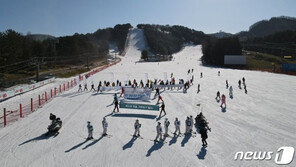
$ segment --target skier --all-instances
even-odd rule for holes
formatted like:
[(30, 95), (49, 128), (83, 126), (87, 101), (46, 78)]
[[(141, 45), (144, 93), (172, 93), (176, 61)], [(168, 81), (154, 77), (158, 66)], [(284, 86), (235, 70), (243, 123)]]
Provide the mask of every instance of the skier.
[(56, 115), (55, 115), (51, 113), (50, 112), (50, 117), (48, 118), (52, 121), (52, 125), (56, 119)]
[(78, 92), (81, 91), (82, 93), (82, 85), (80, 83), (79, 86)]
[(195, 69), (191, 69), (191, 73), (193, 73), (193, 70)]
[(202, 71), (200, 74), (200, 78), (204, 77), (203, 76)]
[(93, 82), (91, 85), (91, 90), (95, 91), (94, 84)]
[(85, 83), (84, 86), (84, 91), (87, 90), (88, 92), (87, 83)]
[(220, 99), (220, 92), (218, 90), (216, 98), (215, 98), (218, 102), (218, 97), (220, 101), (221, 97)]
[(170, 120), (169, 122), (168, 118), (165, 118), (164, 125), (165, 131), (164, 136), (166, 137), (170, 136), (168, 134), (168, 128), (170, 124)]
[(105, 117), (104, 117), (102, 122), (103, 132), (102, 136), (106, 136), (107, 134), (107, 130), (108, 124)]
[(157, 105), (161, 99), (162, 103), (163, 101), (162, 96), (160, 94), (158, 97)]
[(161, 116), (162, 112), (164, 112), (164, 116), (165, 114), (166, 116), (165, 107), (164, 101), (163, 101), (160, 107), (161, 109), (159, 117)]
[[(161, 124), (159, 121), (158, 124), (156, 127), (157, 135), (154, 141), (157, 142), (162, 141), (162, 129)], [(159, 137), (159, 141), (157, 140)]]
[(233, 95), (233, 89), (231, 85), (229, 88), (229, 95), (232, 99)]
[(228, 89), (228, 80), (226, 80), (226, 89)]
[(114, 102), (114, 109), (113, 111), (114, 113), (116, 108), (118, 113), (119, 112), (119, 108), (118, 104), (119, 104), (116, 92), (114, 95), (114, 99), (113, 104)]
[(136, 137), (140, 136), (140, 131), (141, 123), (140, 125), (138, 118), (135, 122), (134, 126), (135, 130), (134, 135), (132, 136)]
[(87, 123), (88, 135), (87, 140), (89, 140), (93, 139), (93, 127), (90, 123), (90, 121), (87, 121)]
[(239, 80), (238, 83), (240, 90), (241, 88), (241, 80)]
[(193, 125), (194, 123), (192, 115), (190, 115), (190, 122), (191, 124), (189, 128), (190, 133), (191, 133), (193, 129)]
[(221, 106), (222, 108), (223, 103), (225, 106), (226, 109), (226, 98), (224, 94), (223, 93), (221, 97), (222, 97), (220, 108)]
[(100, 81), (98, 86), (97, 93), (99, 92), (102, 85), (101, 81)]
[(200, 84), (198, 84), (198, 88), (197, 93), (201, 92), (200, 91)]
[(191, 122), (189, 117), (188, 116), (185, 122), (185, 130), (186, 128), (185, 133), (186, 135), (190, 133), (192, 132), (190, 132)]
[(201, 138), (202, 140), (202, 144), (203, 146), (207, 146), (208, 143), (207, 143), (206, 139), (208, 138), (207, 131), (208, 129), (207, 128), (202, 126), (200, 129)]
[(176, 118), (174, 123), (175, 127), (175, 130), (174, 135), (176, 135), (178, 131), (178, 135), (180, 135), (181, 134), (180, 129), (180, 124), (181, 124), (179, 120), (177, 119), (179, 118)]
[(220, 76), (220, 71), (218, 71), (218, 76)]
[(245, 84), (245, 78), (244, 77), (242, 78), (243, 84)]
[(244, 88), (246, 95), (247, 93), (247, 91), (246, 84), (244, 84)]

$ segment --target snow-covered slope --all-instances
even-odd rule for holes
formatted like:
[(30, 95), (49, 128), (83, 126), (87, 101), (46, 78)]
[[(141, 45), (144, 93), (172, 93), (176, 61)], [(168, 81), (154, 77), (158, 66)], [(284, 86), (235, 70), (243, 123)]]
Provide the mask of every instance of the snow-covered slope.
[[(124, 81), (129, 75), (129, 79), (145, 80), (145, 73), (148, 73), (150, 79), (163, 79), (165, 71), (169, 75), (172, 71), (176, 78), (187, 78), (187, 70), (194, 68), (195, 83), (186, 93), (165, 91), (162, 95), (166, 105), (167, 115), (159, 120), (163, 123), (166, 116), (171, 122), (170, 131), (174, 131), (173, 121), (177, 116), (181, 121), (181, 132), (185, 130), (185, 118), (190, 115), (196, 116), (200, 109), (195, 105), (200, 102), (204, 114), (210, 123), (211, 131), (208, 135), (208, 148), (202, 147), (200, 136), (190, 137), (167, 138), (163, 144), (155, 144), (151, 141), (155, 138), (157, 120), (150, 117), (160, 114), (154, 111), (130, 110), (122, 109), (119, 115), (110, 115), (114, 106), (109, 106), (113, 100), (112, 93), (103, 93), (96, 96), (90, 92), (77, 93), (78, 88), (73, 89), (67, 93), (54, 99), (36, 112), (5, 128), (0, 129), (0, 148), (1, 152), (0, 161), (1, 166), (124, 166), (128, 167), (135, 166), (228, 166), (276, 166), (274, 160), (250, 161), (234, 160), (234, 156), (237, 151), (271, 151), (276, 152), (280, 146), (296, 146), (296, 117), (295, 112), (296, 86), (296, 77), (262, 72), (214, 68), (201, 66), (199, 60), (202, 55), (200, 46), (187, 46), (181, 51), (174, 55), (174, 61), (155, 63), (134, 63), (139, 60), (141, 47), (146, 47), (142, 31), (138, 29), (133, 29), (129, 37), (127, 52), (120, 63), (94, 75), (92, 80), (96, 83), (101, 80), (117, 79)], [(49, 120), (49, 113), (54, 113), (63, 120), (63, 126), (59, 135), (55, 138), (44, 136)], [(227, 110), (222, 112), (220, 106), (215, 99), (217, 90), (227, 95)], [(142, 125), (141, 134), (144, 139), (131, 139), (134, 131), (133, 124), (137, 118)], [(86, 122), (91, 121), (94, 127), (94, 141), (84, 141), (87, 135)], [(105, 115), (109, 124), (108, 132), (112, 137), (101, 138), (102, 127), (101, 122)], [(237, 81), (245, 76), (249, 94), (245, 94), (243, 90), (238, 89)], [(225, 84), (226, 79), (234, 88), (234, 98), (230, 99)], [(197, 84), (201, 85), (201, 92), (196, 94)], [(217, 70), (221, 70), (221, 77), (217, 76)], [(204, 78), (198, 77), (202, 71)], [(290, 165), (295, 166), (295, 160)], [(150, 103), (156, 103), (156, 99)]]

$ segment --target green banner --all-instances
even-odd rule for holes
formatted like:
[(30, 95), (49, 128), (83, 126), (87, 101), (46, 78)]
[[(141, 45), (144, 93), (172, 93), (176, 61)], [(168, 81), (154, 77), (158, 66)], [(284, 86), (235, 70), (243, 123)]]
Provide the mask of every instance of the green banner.
[(159, 106), (157, 105), (151, 105), (143, 104), (129, 103), (125, 103), (121, 102), (119, 105), (120, 108), (134, 109), (143, 110), (150, 110), (159, 111)]

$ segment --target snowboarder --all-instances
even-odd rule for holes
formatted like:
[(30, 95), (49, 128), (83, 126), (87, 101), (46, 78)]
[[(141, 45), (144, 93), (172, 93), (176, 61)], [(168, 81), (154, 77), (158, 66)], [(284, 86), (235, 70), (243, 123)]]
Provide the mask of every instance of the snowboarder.
[(174, 123), (175, 127), (175, 130), (174, 135), (176, 135), (178, 131), (178, 134), (181, 134), (180, 129), (180, 124), (181, 124), (179, 120), (177, 119), (179, 118), (176, 118)]
[(186, 135), (190, 133), (190, 128), (191, 124), (190, 119), (191, 118), (187, 117), (185, 123), (185, 133)]
[(114, 109), (113, 111), (114, 113), (117, 108), (117, 112), (119, 112), (119, 108), (118, 104), (119, 104), (117, 95), (115, 92), (114, 97), (114, 102), (113, 100), (114, 105)]
[(221, 98), (222, 97), (220, 108), (221, 107), (223, 106), (224, 103), (226, 109), (226, 98), (224, 94), (222, 94)]
[(164, 125), (165, 131), (164, 135), (165, 137), (169, 136), (168, 133), (168, 128), (170, 124), (170, 120), (169, 122), (168, 118), (165, 118)]
[(164, 112), (164, 116), (165, 114), (166, 116), (165, 107), (164, 101), (163, 101), (160, 107), (161, 109), (159, 117), (161, 117), (162, 112)]
[(241, 80), (239, 80), (238, 83), (239, 86), (238, 86), (241, 90)]
[(228, 89), (228, 80), (226, 80), (226, 89)]
[(87, 123), (88, 135), (87, 140), (89, 140), (93, 139), (93, 127), (90, 123), (90, 121), (87, 121)]
[[(158, 122), (158, 125), (156, 127), (157, 135), (154, 141), (157, 142), (162, 141), (162, 127), (160, 122)], [(159, 141), (157, 140), (159, 137)]]
[(135, 130), (134, 135), (132, 136), (136, 137), (140, 136), (140, 132), (141, 124), (140, 125), (138, 118), (135, 122), (134, 126)]
[(56, 116), (52, 116), (52, 120), (53, 119), (51, 123), (48, 127), (47, 130), (48, 128), (48, 132), (47, 134), (51, 133), (51, 132), (55, 133), (55, 136), (59, 134), (58, 130), (59, 132), (59, 130), (62, 126), (62, 122), (60, 118), (53, 118)]
[(81, 91), (82, 93), (82, 85), (80, 83), (79, 86), (78, 92)]
[(103, 132), (102, 136), (106, 136), (107, 134), (107, 130), (108, 124), (105, 117), (104, 117), (102, 122)]
[(218, 98), (220, 100), (221, 99), (220, 96), (220, 92), (218, 91), (215, 99), (218, 101)]
[(85, 83), (84, 86), (84, 91), (87, 90), (88, 92), (87, 83)]
[(229, 95), (232, 99), (233, 95), (233, 89), (231, 85), (229, 88)]

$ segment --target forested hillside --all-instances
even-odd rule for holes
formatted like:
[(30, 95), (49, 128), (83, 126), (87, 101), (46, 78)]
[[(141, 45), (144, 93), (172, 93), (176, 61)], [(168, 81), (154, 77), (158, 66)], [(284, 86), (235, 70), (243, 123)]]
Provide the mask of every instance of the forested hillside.
[(143, 29), (147, 40), (147, 42), (151, 50), (154, 54), (166, 55), (170, 55), (179, 51), (180, 51), (185, 43), (201, 44), (207, 37), (203, 32), (194, 30), (183, 26), (171, 26), (143, 24), (140, 24), (136, 27)]

